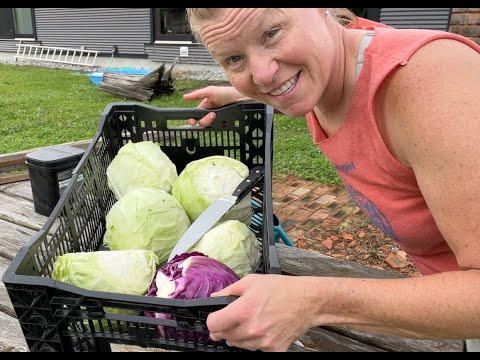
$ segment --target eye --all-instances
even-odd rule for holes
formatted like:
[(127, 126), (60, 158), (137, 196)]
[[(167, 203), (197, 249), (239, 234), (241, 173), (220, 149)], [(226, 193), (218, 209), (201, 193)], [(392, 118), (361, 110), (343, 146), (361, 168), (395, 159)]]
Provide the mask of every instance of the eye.
[(231, 56), (233, 57), (229, 57), (226, 61), (227, 64), (230, 65), (234, 65), (239, 62), (242, 58), (241, 56)]
[(269, 40), (273, 38), (278, 33), (279, 29), (274, 29), (270, 31), (265, 34), (266, 41), (267, 40)]

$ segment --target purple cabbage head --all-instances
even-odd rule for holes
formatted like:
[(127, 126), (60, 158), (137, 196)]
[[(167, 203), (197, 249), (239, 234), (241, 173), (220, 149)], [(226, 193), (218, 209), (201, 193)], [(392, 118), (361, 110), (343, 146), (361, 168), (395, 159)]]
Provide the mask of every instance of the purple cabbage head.
[[(239, 280), (238, 276), (233, 270), (223, 263), (215, 259), (209, 257), (199, 252), (192, 252), (175, 256), (173, 259), (164, 266), (156, 271), (148, 291), (147, 296), (153, 296), (165, 298), (190, 300), (195, 299), (209, 298), (210, 294), (221, 290)], [(158, 326), (159, 336), (177, 340), (182, 339), (185, 341), (206, 342), (212, 342), (209, 338), (203, 338), (206, 334), (189, 330), (180, 330), (168, 327)], [(144, 316), (166, 319), (174, 319), (174, 315), (158, 313), (146, 312)]]

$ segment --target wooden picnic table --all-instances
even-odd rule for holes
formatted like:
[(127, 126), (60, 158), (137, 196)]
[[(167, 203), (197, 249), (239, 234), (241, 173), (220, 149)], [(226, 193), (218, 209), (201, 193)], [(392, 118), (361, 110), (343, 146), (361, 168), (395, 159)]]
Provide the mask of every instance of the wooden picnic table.
[[(308, 331), (300, 340), (305, 347), (292, 346), (290, 351), (307, 352), (343, 352), (354, 351), (377, 352), (395, 352), (399, 351), (426, 352), (434, 351), (451, 352), (463, 352), (463, 341), (455, 340), (448, 341), (434, 340), (415, 340), (396, 337), (383, 336), (351, 330), (341, 327), (318, 327)], [(10, 262), (24, 243), (42, 227), (48, 217), (35, 213), (29, 179), (0, 185), (0, 280)], [(401, 277), (395, 273), (367, 267), (354, 263), (329, 257), (316, 252), (306, 251), (278, 244), (277, 249), (282, 270), (285, 274), (309, 276), (335, 276), (380, 278)], [(0, 352), (9, 352), (28, 351), (28, 347), (25, 341), (14, 311), (2, 280), (0, 282)], [(112, 344), (112, 351), (142, 351), (147, 350), (142, 348)]]

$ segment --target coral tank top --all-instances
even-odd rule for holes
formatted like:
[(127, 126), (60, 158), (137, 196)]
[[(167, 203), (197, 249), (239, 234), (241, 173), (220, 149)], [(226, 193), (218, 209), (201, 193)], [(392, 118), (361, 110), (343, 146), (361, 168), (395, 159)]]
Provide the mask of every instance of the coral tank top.
[(440, 232), (418, 186), (413, 171), (402, 164), (390, 153), (383, 140), (377, 127), (374, 110), (374, 97), (378, 88), (392, 70), (399, 66), (406, 65), (411, 56), (422, 46), (436, 39), (454, 39), (466, 44), (480, 52), (480, 46), (466, 38), (452, 33), (418, 29), (396, 29), (360, 18), (356, 27), (375, 31), (374, 35), (363, 55), (363, 64), (355, 85), (352, 100), (347, 115), (338, 131), (330, 137), (325, 134), (313, 111), (305, 115), (314, 142), (331, 162), (344, 183), (348, 193), (374, 225), (394, 240), (410, 257), (421, 274), (426, 275), (440, 272), (460, 270), (454, 254)]

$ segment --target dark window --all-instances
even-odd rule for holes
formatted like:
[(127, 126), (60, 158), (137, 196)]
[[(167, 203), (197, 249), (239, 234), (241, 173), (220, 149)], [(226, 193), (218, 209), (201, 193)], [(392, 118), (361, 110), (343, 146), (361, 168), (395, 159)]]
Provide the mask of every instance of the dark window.
[(350, 12), (351, 11), (356, 15), (363, 18), (378, 22), (380, 17), (380, 8), (349, 8)]
[(154, 8), (154, 17), (155, 41), (193, 41), (194, 39), (187, 25), (185, 14), (185, 8)]
[(15, 37), (30, 37), (30, 38), (34, 36), (33, 27), (33, 23), (32, 8), (13, 8), (13, 17), (15, 33)]
[(356, 15), (363, 18), (367, 18), (367, 12), (368, 8), (349, 8), (349, 10), (353, 12)]
[(6, 39), (21, 38), (34, 38), (33, 12), (31, 8), (0, 8), (0, 38)]

